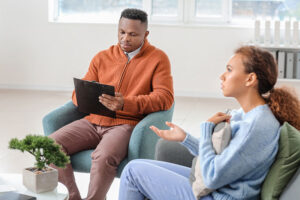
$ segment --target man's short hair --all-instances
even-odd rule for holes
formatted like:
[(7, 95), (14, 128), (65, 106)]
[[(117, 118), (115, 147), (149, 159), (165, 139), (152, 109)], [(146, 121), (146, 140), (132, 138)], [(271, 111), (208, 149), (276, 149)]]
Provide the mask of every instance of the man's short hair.
[(128, 8), (124, 10), (123, 10), (121, 14), (120, 19), (123, 17), (124, 18), (136, 20), (140, 20), (142, 24), (143, 23), (146, 23), (146, 27), (148, 24), (147, 13), (145, 11), (133, 8)]

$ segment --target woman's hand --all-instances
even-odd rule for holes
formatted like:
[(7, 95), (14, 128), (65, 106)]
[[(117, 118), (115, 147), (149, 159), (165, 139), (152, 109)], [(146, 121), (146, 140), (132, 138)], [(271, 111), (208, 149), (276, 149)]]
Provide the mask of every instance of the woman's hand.
[(166, 125), (170, 127), (172, 129), (168, 130), (161, 130), (157, 128), (154, 126), (150, 126), (150, 129), (154, 131), (158, 136), (166, 140), (173, 141), (181, 142), (185, 139), (186, 135), (185, 131), (178, 126), (170, 122), (166, 122)]
[(219, 112), (217, 113), (207, 120), (209, 122), (213, 122), (211, 123), (217, 124), (223, 121), (229, 122), (231, 117), (231, 116), (226, 114), (226, 113)]

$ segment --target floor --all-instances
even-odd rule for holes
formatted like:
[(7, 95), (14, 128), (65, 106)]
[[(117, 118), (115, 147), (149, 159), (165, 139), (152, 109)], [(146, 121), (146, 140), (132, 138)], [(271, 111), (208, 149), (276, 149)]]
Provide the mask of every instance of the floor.
[[(23, 168), (31, 166), (34, 162), (33, 157), (29, 154), (13, 150), (8, 150), (8, 143), (11, 138), (16, 137), (21, 139), (28, 134), (43, 134), (42, 124), (41, 122), (44, 115), (61, 105), (70, 100), (70, 92), (39, 91), (23, 90), (16, 90), (0, 89), (0, 134), (1, 138), (0, 143), (0, 173), (21, 173)], [(207, 119), (215, 113), (219, 111), (224, 111), (228, 108), (238, 108), (238, 104), (232, 99), (227, 98), (221, 99), (202, 98), (182, 97), (175, 97), (175, 108), (173, 118), (173, 122), (183, 128), (188, 132), (195, 136), (199, 135), (199, 126), (200, 122)], [(75, 174), (79, 189), (83, 197), (86, 197), (89, 179), (89, 174), (83, 173), (77, 173)], [(119, 179), (115, 179), (111, 188), (107, 196), (107, 200), (113, 200), (117, 199), (118, 195)]]

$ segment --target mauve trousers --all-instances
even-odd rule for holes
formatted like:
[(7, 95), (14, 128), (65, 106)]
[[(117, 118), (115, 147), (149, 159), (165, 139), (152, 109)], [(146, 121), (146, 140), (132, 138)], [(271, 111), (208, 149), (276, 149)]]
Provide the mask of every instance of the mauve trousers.
[[(91, 123), (85, 119), (81, 119), (68, 124), (50, 135), (49, 137), (54, 139), (59, 144), (62, 146), (63, 150), (68, 156), (83, 150), (95, 149), (92, 154), (92, 163), (90, 173), (90, 180), (87, 198), (87, 200), (104, 200), (107, 192), (117, 172), (117, 168), (120, 162), (124, 159), (127, 154), (129, 141), (134, 126), (128, 124), (106, 127), (102, 127)], [(72, 166), (69, 163), (64, 169), (51, 165), (53, 167), (57, 169), (59, 174), (59, 182), (63, 183), (68, 188), (70, 200), (82, 200), (76, 184)]]

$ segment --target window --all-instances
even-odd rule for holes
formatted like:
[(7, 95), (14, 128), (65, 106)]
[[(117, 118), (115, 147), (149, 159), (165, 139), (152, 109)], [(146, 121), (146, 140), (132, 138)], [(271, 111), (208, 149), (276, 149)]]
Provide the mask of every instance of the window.
[(178, 0), (168, 0), (170, 1), (162, 0), (153, 0), (152, 7), (152, 15), (155, 16), (177, 16), (178, 14)]
[(148, 13), (150, 13), (150, 21), (155, 22), (181, 22), (183, 19), (183, 4), (184, 0), (150, 0), (151, 7), (152, 8), (148, 10)]
[(53, 17), (54, 21), (79, 22), (106, 22), (104, 21), (111, 22), (116, 22), (122, 10), (128, 7), (132, 7), (140, 9), (144, 8), (143, 7), (143, 0), (53, 0), (54, 7), (55, 13)]
[(222, 0), (217, 0), (213, 1), (209, 0), (196, 0), (195, 5), (196, 11), (195, 13), (196, 17), (218, 17), (222, 16)]
[(119, 1), (121, 0), (58, 0), (58, 13), (61, 15), (81, 14), (99, 14), (104, 15), (119, 14), (124, 8), (129, 7), (133, 7), (137, 8), (142, 9), (142, 0), (136, 0), (132, 1), (126, 0)]
[(214, 22), (225, 23), (229, 21), (229, 7), (230, 1), (228, 0), (194, 0), (191, 5), (191, 9), (190, 9), (192, 14), (189, 17), (189, 21), (194, 22)]
[(300, 19), (300, 1), (298, 0), (244, 0), (233, 0), (232, 5), (232, 17), (235, 18), (249, 18), (250, 15), (253, 18), (259, 17), (262, 18), (278, 18), (282, 20), (287, 17), (292, 17)]
[(149, 21), (153, 23), (179, 23), (184, 24), (207, 23), (233, 23), (239, 21), (243, 21), (252, 20), (258, 17), (261, 18), (278, 18), (282, 20), (287, 17), (294, 18), (300, 20), (300, 0), (49, 0), (49, 21), (66, 22), (99, 22), (116, 23), (122, 10), (129, 7), (143, 9), (149, 14)]

